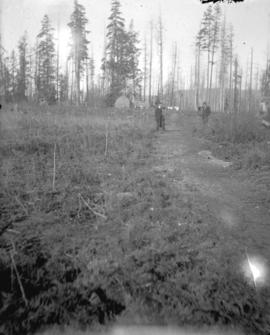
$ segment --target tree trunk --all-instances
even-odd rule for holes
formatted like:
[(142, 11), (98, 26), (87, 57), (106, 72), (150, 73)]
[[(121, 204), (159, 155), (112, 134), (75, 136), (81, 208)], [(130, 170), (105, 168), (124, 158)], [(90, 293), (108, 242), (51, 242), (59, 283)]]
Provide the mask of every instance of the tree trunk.
[(58, 14), (57, 31), (57, 36), (58, 34), (57, 41), (57, 51), (56, 68), (56, 101), (59, 102), (59, 46), (60, 42), (59, 33), (60, 28), (59, 25), (59, 14)]
[(160, 15), (159, 20), (159, 47), (160, 69), (160, 83), (159, 85), (160, 95), (161, 101), (163, 98), (163, 32), (162, 19)]
[(230, 36), (229, 34), (230, 42), (229, 40), (230, 46), (230, 67), (229, 84), (229, 107), (231, 110), (232, 106), (232, 85), (233, 63), (233, 32), (232, 27), (231, 25), (230, 32)]
[(71, 92), (70, 96), (71, 100), (71, 103), (73, 103), (74, 93), (74, 80), (75, 64), (73, 61), (71, 64)]
[[(145, 35), (144, 46), (144, 84), (143, 99), (145, 103), (146, 95), (146, 89), (147, 73), (147, 46), (146, 37)], [(135, 89), (133, 90), (134, 92), (135, 94)], [(135, 86), (134, 84), (133, 86)]]
[(89, 63), (89, 59), (86, 59), (85, 63), (86, 71), (86, 103), (89, 104), (89, 68), (90, 64)]
[(105, 27), (104, 29), (104, 44), (103, 57), (104, 63), (103, 72), (101, 80), (101, 92), (102, 96), (105, 96), (106, 88), (105, 89), (106, 80), (107, 70), (106, 72), (107, 67), (106, 60), (107, 62), (106, 53), (106, 47), (107, 43), (106, 38)]
[(78, 106), (80, 103), (80, 81), (79, 60), (79, 52), (77, 43), (76, 41), (75, 48), (75, 59), (74, 57), (75, 65), (74, 63), (75, 70), (75, 74), (76, 92), (76, 105)]
[(2, 49), (1, 40), (1, 33), (0, 36), (0, 80), (1, 78), (0, 83), (0, 99), (4, 102), (5, 97), (4, 90), (4, 79), (3, 81), (4, 76), (3, 69), (4, 69), (3, 64)]
[(210, 69), (210, 63), (211, 47), (211, 24), (209, 21), (208, 30), (208, 40), (207, 57), (207, 84), (206, 99), (209, 104), (209, 81), (210, 73), (209, 75)]
[(241, 109), (242, 95), (242, 70), (240, 70), (241, 75), (238, 75), (239, 79), (240, 79), (239, 86), (239, 100), (238, 111), (239, 113)]
[(252, 102), (252, 87), (253, 71), (253, 48), (251, 48), (251, 56), (250, 71), (250, 75), (249, 92), (249, 112), (251, 112)]
[(68, 63), (68, 59), (66, 59), (66, 70), (65, 68), (66, 74), (66, 94), (65, 99), (67, 99), (68, 101), (69, 97), (69, 78)]
[(152, 67), (153, 49), (153, 23), (151, 20), (150, 27), (150, 48), (149, 65), (149, 98), (149, 104), (151, 107), (152, 103)]
[(214, 60), (216, 44), (216, 35), (215, 33), (213, 42), (212, 47), (211, 58), (211, 62), (210, 77), (209, 90), (208, 101), (210, 105), (211, 103), (211, 96), (212, 84), (213, 70), (214, 64)]
[(201, 48), (199, 43), (197, 50), (196, 48), (196, 109), (198, 109), (200, 100), (200, 66)]
[(175, 42), (175, 45), (173, 53), (173, 59), (172, 76), (172, 82), (171, 95), (171, 99), (170, 103), (172, 107), (173, 106), (175, 105), (174, 88), (175, 90), (175, 74), (176, 70), (177, 56), (177, 45)]
[(78, 65), (80, 64), (77, 64), (76, 71), (76, 102), (78, 106), (80, 103), (80, 74), (79, 67)]
[(235, 56), (234, 67), (235, 67), (234, 72), (234, 113), (237, 113), (238, 107), (238, 92), (237, 87), (238, 71), (238, 61), (236, 57)]
[[(30, 53), (29, 58), (29, 67), (31, 72), (30, 72), (31, 74), (29, 80), (29, 96), (31, 99), (32, 101), (33, 96), (32, 81), (32, 70), (33, 66), (32, 61), (32, 56)], [(14, 77), (14, 73), (12, 76)], [(14, 80), (13, 78), (12, 80)]]

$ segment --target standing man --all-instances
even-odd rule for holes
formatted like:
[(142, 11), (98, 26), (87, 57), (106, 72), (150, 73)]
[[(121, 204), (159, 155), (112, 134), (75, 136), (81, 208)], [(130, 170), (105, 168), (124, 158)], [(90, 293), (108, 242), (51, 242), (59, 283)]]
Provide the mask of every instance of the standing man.
[(208, 122), (209, 117), (211, 113), (211, 109), (209, 105), (205, 102), (204, 102), (202, 107), (201, 110), (201, 114), (203, 123), (205, 126)]
[(161, 103), (158, 97), (155, 104), (155, 117), (157, 126), (157, 130), (159, 130), (161, 127), (164, 131), (165, 129), (165, 118), (162, 112), (162, 111), (163, 108)]

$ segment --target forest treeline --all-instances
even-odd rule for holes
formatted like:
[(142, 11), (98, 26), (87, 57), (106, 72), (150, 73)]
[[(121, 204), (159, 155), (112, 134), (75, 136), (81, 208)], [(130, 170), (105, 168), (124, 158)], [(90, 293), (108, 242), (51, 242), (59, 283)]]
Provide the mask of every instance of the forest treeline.
[[(79, 104), (86, 103), (90, 105), (99, 99), (111, 107), (121, 94), (125, 94), (132, 101), (136, 99), (153, 103), (153, 95), (159, 95), (167, 105), (179, 105), (183, 108), (197, 108), (203, 101), (207, 101), (214, 110), (225, 111), (255, 110), (262, 98), (270, 97), (270, 63), (268, 55), (264, 69), (257, 64), (253, 64), (253, 53), (256, 51), (251, 48), (248, 64), (240, 64), (239, 58), (235, 51), (234, 32), (233, 25), (227, 22), (220, 3), (206, 7), (194, 40), (194, 64), (190, 70), (190, 78), (184, 77), (180, 59), (181, 45), (174, 42), (172, 46), (169, 75), (164, 80), (164, 28), (161, 12), (157, 22), (150, 21), (148, 30), (141, 41), (132, 19), (127, 25), (121, 10), (120, 0), (112, 0), (110, 14), (107, 20), (106, 33), (101, 67), (96, 66), (98, 62), (90, 51), (92, 33), (87, 29), (88, 19), (84, 6), (75, 0), (68, 26), (70, 30), (70, 39), (69, 54), (64, 63), (60, 62), (59, 51), (59, 29), (53, 27), (50, 17), (45, 13), (34, 47), (30, 45), (27, 31), (19, 40), (17, 49), (10, 52), (6, 51), (0, 40), (0, 71), (1, 81), (0, 90), (1, 100), (14, 103), (27, 100), (52, 104), (63, 102)], [(153, 67), (153, 61), (159, 64)]]

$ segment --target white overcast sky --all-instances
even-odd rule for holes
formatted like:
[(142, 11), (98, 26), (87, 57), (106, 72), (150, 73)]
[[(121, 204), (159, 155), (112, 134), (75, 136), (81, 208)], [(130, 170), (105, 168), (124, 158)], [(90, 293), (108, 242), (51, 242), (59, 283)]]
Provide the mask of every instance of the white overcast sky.
[[(127, 24), (133, 18), (135, 28), (140, 34), (142, 41), (146, 31), (149, 32), (149, 21), (153, 20), (156, 24), (159, 12), (161, 12), (165, 29), (164, 34), (164, 71), (168, 69), (171, 59), (172, 44), (175, 40), (180, 48), (182, 68), (187, 77), (191, 66), (194, 62), (194, 57), (192, 53), (192, 47), (203, 13), (207, 6), (202, 4), (199, 0), (120, 0), (122, 7), (122, 12)], [(45, 13), (49, 14), (53, 24), (56, 28), (57, 17), (59, 16), (62, 31), (61, 35), (63, 44), (68, 31), (66, 26), (73, 8), (73, 0), (0, 0), (1, 10), (1, 18), (2, 42), (7, 51), (17, 47), (18, 40), (25, 30), (29, 33), (30, 44), (34, 44), (35, 38), (40, 29), (42, 17)], [(226, 13), (227, 21), (233, 24), (235, 31), (235, 51), (239, 54), (241, 65), (245, 68), (250, 52), (250, 48), (254, 47), (254, 62), (262, 67), (266, 62), (267, 40), (270, 33), (270, 0), (244, 0), (244, 2), (232, 4), (221, 4)], [(89, 38), (93, 47), (97, 67), (99, 67), (104, 43), (104, 27), (110, 12), (111, 0), (78, 0), (85, 7), (89, 22), (88, 27), (91, 32)], [(63, 56), (66, 48), (62, 47)], [(157, 58), (157, 47), (154, 52)]]

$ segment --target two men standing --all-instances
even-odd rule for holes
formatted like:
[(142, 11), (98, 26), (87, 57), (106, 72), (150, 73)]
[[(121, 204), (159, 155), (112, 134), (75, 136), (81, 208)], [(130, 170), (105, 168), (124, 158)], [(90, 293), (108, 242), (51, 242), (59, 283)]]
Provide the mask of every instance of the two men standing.
[[(155, 103), (155, 114), (156, 124), (156, 128), (158, 131), (161, 127), (162, 130), (165, 130), (165, 117), (163, 113), (164, 108), (158, 97)], [(202, 119), (202, 122), (204, 126), (208, 124), (209, 117), (211, 113), (211, 109), (209, 105), (205, 102), (203, 102), (203, 105), (198, 107), (198, 112)]]

